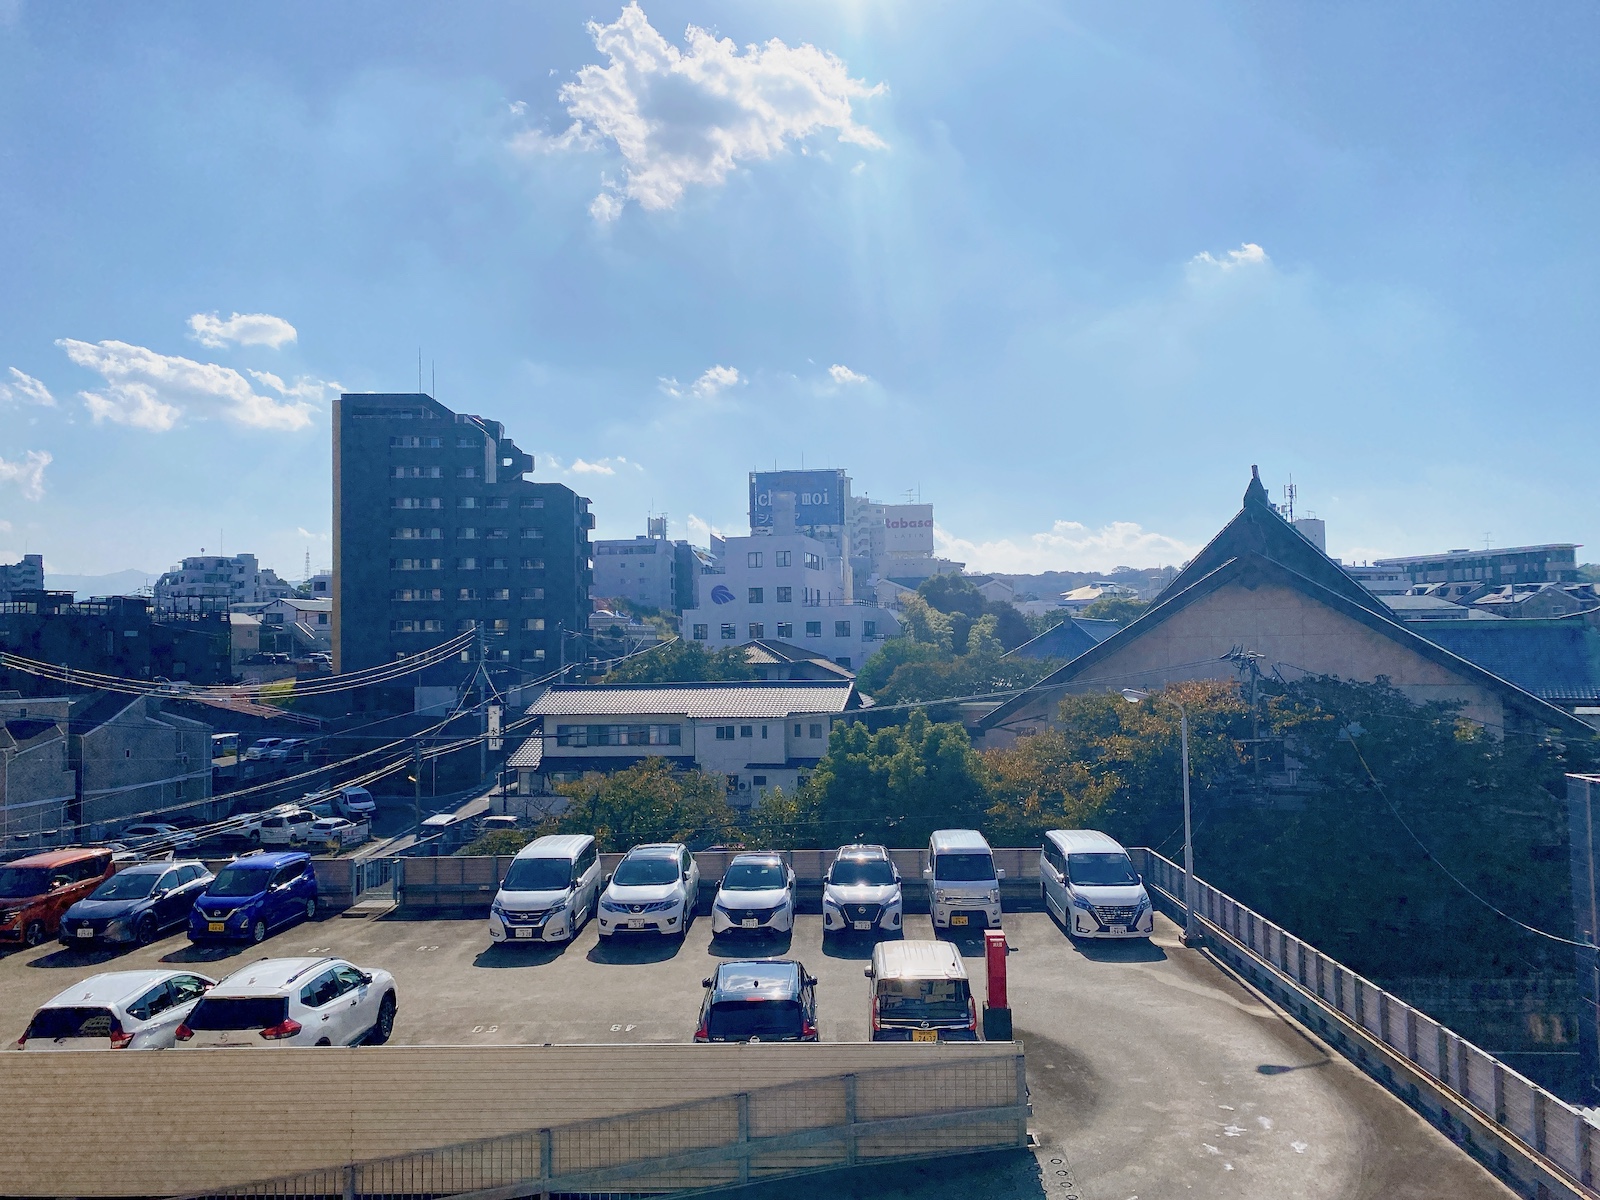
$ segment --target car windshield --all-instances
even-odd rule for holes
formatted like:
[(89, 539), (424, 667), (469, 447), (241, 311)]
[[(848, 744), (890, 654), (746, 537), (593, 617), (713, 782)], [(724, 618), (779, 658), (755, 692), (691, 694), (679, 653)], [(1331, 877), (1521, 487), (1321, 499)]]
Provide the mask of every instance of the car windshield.
[(230, 865), (222, 869), (206, 890), (209, 895), (217, 897), (243, 897), (255, 895), (265, 890), (270, 873), (261, 867), (248, 868)]
[(828, 881), (836, 886), (889, 886), (895, 882), (893, 869), (890, 863), (883, 859), (840, 859), (833, 865)]
[(49, 891), (50, 872), (45, 868), (28, 868), (6, 867), (0, 869), (0, 896), (21, 897), (40, 895)]
[(232, 1030), (261, 1029), (280, 1024), (287, 1017), (287, 997), (214, 998), (208, 996), (200, 1001), (185, 1022), (193, 1030)]
[(968, 853), (944, 853), (936, 855), (935, 878), (941, 881), (954, 882), (987, 881), (996, 878), (991, 856), (985, 852)]
[(1071, 883), (1088, 886), (1111, 886), (1137, 884), (1139, 880), (1128, 857), (1122, 853), (1077, 853), (1068, 856), (1068, 875)]
[(968, 984), (965, 980), (883, 979), (877, 983), (878, 1011), (880, 1016), (899, 1020), (934, 1021), (964, 1020), (970, 1017)]
[(89, 897), (93, 900), (122, 900), (141, 899), (149, 896), (161, 875), (156, 872), (126, 872), (114, 876), (100, 885)]
[(802, 1035), (802, 1010), (799, 1001), (791, 1000), (744, 1000), (719, 1002), (712, 1005), (709, 1016), (708, 1033), (713, 1040), (745, 1041), (756, 1037), (764, 1040), (797, 1039)]
[(503, 889), (510, 891), (548, 891), (563, 890), (570, 886), (572, 866), (569, 860), (561, 858), (530, 858), (513, 860), (502, 885)]
[(51, 1007), (41, 1009), (35, 1014), (25, 1034), (28, 1039), (85, 1038), (109, 1038), (114, 1016), (108, 1009), (96, 1007)]
[(666, 884), (676, 882), (679, 877), (678, 861), (676, 856), (652, 856), (625, 857), (617, 868), (612, 881), (619, 886), (645, 886)]
[(727, 890), (764, 890), (782, 888), (787, 885), (787, 873), (782, 864), (778, 862), (749, 861), (732, 863), (723, 880), (722, 887)]

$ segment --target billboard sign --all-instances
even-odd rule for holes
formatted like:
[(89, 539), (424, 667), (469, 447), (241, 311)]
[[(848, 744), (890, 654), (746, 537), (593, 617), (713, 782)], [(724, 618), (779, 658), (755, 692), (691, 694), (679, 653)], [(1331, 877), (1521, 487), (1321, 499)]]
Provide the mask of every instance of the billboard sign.
[(885, 505), (885, 551), (892, 554), (931, 556), (934, 551), (933, 505), (929, 504)]
[(828, 469), (764, 472), (755, 472), (750, 474), (750, 523), (752, 531), (771, 529), (774, 523), (774, 497), (785, 492), (794, 494), (796, 524), (801, 530), (809, 526), (844, 526), (848, 479), (844, 470)]

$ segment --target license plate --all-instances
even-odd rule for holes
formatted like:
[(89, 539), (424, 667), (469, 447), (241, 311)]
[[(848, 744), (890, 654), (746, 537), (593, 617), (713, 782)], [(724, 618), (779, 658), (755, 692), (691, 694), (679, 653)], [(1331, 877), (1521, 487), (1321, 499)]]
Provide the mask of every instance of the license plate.
[(90, 939), (94, 938), (94, 929), (85, 927), (77, 929), (76, 934), (77, 938)]
[(215, 933), (220, 933), (225, 931), (225, 922), (217, 921), (208, 922), (208, 932)]
[(741, 923), (744, 928), (755, 928), (759, 927), (760, 922), (754, 918), (745, 918)]
[(865, 920), (858, 920), (853, 922), (853, 929), (857, 931), (870, 931), (873, 922)]
[(950, 919), (951, 926), (964, 926), (968, 925), (969, 919), (966, 915), (953, 915)]
[(629, 919), (627, 923), (627, 928), (637, 930), (641, 930), (645, 927), (646, 923), (643, 919)]
[(912, 1041), (917, 1042), (936, 1042), (939, 1040), (937, 1031), (932, 1029), (914, 1029), (912, 1032)]
[(516, 928), (513, 932), (514, 938), (531, 938), (534, 931), (530, 928)]
[(1110, 925), (1110, 932), (1114, 934), (1125, 934), (1127, 930), (1125, 925)]

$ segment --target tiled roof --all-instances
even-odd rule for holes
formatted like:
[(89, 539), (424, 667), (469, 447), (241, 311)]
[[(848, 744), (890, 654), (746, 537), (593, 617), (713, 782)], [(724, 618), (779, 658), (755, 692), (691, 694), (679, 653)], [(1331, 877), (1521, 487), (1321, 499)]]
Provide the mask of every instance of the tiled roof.
[(1417, 633), (1453, 653), (1547, 701), (1561, 704), (1600, 703), (1600, 636), (1580, 618), (1559, 618), (1546, 620), (1457, 621), (1431, 621), (1412, 627)]
[(543, 736), (535, 736), (527, 739), (511, 754), (507, 761), (507, 766), (511, 768), (520, 768), (539, 769), (543, 755)]
[(528, 710), (529, 715), (576, 716), (672, 714), (695, 719), (778, 719), (794, 713), (836, 713), (861, 706), (852, 683), (824, 681), (753, 682), (550, 687)]
[(1008, 652), (1004, 657), (1016, 657), (1034, 659), (1056, 658), (1070, 660), (1090, 649), (1116, 632), (1119, 627), (1115, 621), (1069, 617), (1059, 624)]

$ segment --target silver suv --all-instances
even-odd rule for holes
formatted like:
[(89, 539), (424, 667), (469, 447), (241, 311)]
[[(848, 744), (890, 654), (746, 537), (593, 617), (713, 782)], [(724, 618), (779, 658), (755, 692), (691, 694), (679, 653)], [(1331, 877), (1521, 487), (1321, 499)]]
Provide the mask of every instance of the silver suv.
[(900, 875), (886, 848), (880, 845), (855, 844), (842, 847), (826, 873), (823, 891), (824, 934), (849, 931), (901, 933), (903, 921), (903, 895)]

